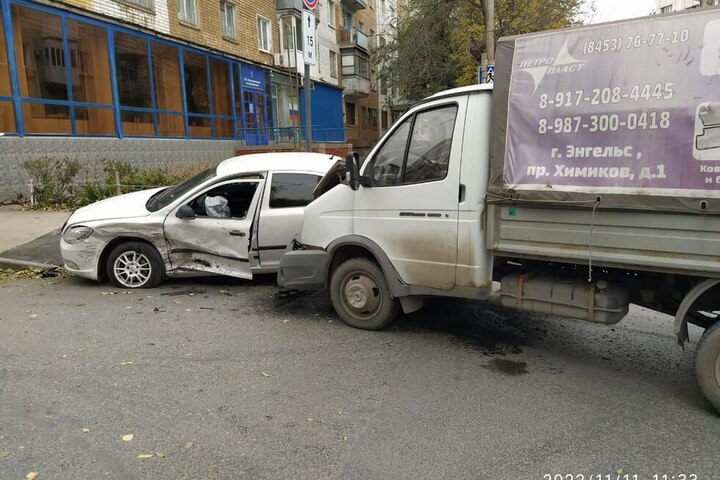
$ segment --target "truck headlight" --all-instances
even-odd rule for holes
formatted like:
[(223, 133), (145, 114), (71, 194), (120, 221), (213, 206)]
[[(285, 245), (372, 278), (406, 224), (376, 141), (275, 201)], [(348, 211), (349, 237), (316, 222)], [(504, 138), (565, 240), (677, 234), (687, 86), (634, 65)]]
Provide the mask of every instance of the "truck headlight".
[(66, 230), (62, 236), (63, 240), (69, 244), (75, 244), (80, 242), (88, 238), (92, 234), (94, 230), (91, 228), (83, 226), (77, 226), (75, 227), (70, 227)]

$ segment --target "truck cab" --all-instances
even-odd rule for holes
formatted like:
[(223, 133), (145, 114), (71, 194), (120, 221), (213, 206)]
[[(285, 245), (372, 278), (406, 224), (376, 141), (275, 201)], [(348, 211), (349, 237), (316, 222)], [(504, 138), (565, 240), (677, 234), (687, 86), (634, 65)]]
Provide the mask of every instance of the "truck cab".
[[(307, 207), (302, 236), (303, 250), (283, 256), (279, 276), (281, 285), (290, 288), (320, 288), (330, 286), (334, 304), (347, 313), (345, 320), (362, 328), (380, 328), (389, 322), (396, 312), (395, 299), (399, 299), (406, 313), (420, 306), (419, 299), (431, 295), (484, 298), (491, 288), (492, 266), (486, 247), (483, 221), (485, 188), (489, 170), (489, 129), (492, 87), (487, 85), (454, 89), (434, 96), (408, 110), (360, 164), (356, 158), (359, 174), (355, 185), (343, 184), (326, 193)], [(375, 269), (382, 269), (382, 279)]]

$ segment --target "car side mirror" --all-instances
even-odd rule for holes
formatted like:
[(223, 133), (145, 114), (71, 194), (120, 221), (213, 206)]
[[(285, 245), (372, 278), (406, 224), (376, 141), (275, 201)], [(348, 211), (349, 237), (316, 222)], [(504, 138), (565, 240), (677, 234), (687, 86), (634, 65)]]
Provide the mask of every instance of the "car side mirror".
[(194, 210), (188, 205), (184, 205), (180, 207), (176, 213), (176, 217), (180, 219), (189, 220), (195, 219), (196, 217)]

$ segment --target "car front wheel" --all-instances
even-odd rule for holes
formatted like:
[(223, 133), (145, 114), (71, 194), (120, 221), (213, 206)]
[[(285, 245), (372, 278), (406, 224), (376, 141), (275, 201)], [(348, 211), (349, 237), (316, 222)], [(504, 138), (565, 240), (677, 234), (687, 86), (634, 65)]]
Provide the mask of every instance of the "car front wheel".
[(140, 242), (126, 242), (114, 248), (107, 259), (106, 268), (109, 279), (114, 286), (122, 288), (151, 288), (160, 284), (165, 276), (163, 263), (159, 253), (153, 246)]

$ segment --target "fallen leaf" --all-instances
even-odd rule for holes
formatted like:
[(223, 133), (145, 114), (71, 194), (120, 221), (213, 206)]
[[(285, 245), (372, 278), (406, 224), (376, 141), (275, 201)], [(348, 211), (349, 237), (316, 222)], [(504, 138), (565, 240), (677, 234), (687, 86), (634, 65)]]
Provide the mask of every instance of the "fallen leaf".
[(287, 319), (283, 320), (283, 323), (288, 323), (289, 321), (290, 320)]
[(185, 446), (186, 449), (192, 448), (193, 447), (193, 443), (191, 442), (187, 442)]
[(135, 363), (134, 361), (124, 361), (123, 363), (122, 361), (120, 365), (123, 366), (131, 365)]
[(315, 419), (312, 417), (308, 417), (307, 420), (309, 422), (311, 422)]
[(155, 455), (154, 453), (151, 453), (147, 454), (142, 454), (138, 455), (137, 459), (148, 459), (154, 457)]
[(347, 436), (343, 436), (342, 439), (344, 441), (346, 441), (350, 438)]
[(10, 451), (6, 449), (2, 449), (4, 450), (0, 450), (0, 457), (4, 458), (10, 456)]
[[(31, 313), (30, 318), (35, 318), (39, 316), (36, 314), (32, 314)], [(32, 471), (31, 473), (33, 473)]]
[(127, 434), (122, 436), (122, 440), (125, 442), (130, 442), (132, 439), (133, 441), (134, 436), (133, 434)]
[(90, 431), (90, 429), (88, 428), (83, 428), (80, 430), (84, 433), (89, 433)]
[(261, 372), (261, 374), (262, 376), (268, 378), (266, 377), (270, 377), (268, 376), (270, 375), (265, 372)]
[(35, 480), (38, 476), (39, 475), (38, 472), (30, 472), (25, 475), (26, 480)]
[(156, 456), (160, 458), (165, 458), (165, 454), (160, 452), (158, 452), (157, 451)]

